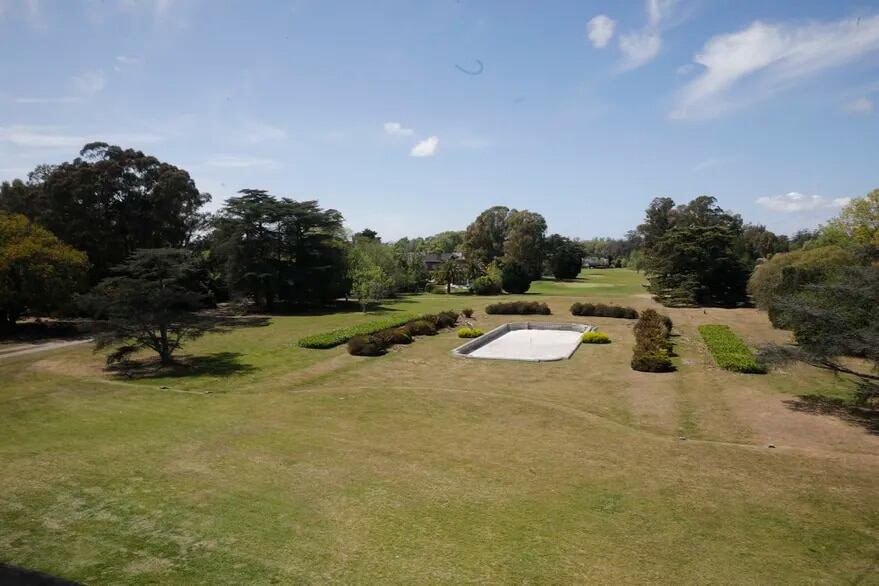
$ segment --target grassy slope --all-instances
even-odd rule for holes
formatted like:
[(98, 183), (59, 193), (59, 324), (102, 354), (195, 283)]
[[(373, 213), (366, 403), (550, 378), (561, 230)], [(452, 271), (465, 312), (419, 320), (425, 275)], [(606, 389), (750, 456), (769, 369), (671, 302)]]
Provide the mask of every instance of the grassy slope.
[[(631, 323), (622, 319), (572, 318), (597, 325), (615, 341), (607, 346), (583, 346), (570, 361), (542, 364), (455, 360), (448, 353), (460, 342), (450, 333), (426, 339), (379, 359), (349, 357), (342, 348), (323, 351), (296, 348), (298, 336), (375, 318), (358, 314), (275, 318), (269, 326), (203, 338), (186, 349), (199, 356), (221, 355), (193, 376), (133, 381), (111, 380), (100, 371), (101, 357), (79, 347), (0, 364), (0, 560), (91, 583), (205, 583), (332, 582), (353, 583), (567, 582), (874, 583), (879, 536), (876, 483), (879, 478), (879, 446), (870, 438), (825, 418), (783, 411), (769, 428), (779, 449), (765, 448), (765, 418), (749, 417), (749, 403), (758, 403), (764, 415), (781, 390), (835, 387), (831, 376), (804, 367), (752, 378), (711, 368), (696, 331), (698, 323), (727, 323), (756, 339), (782, 339), (753, 310), (675, 310), (681, 371), (663, 376), (630, 371)], [(408, 297), (386, 309), (420, 312), (470, 305), (477, 309), (476, 323), (485, 330), (513, 317), (484, 315), (480, 310), (491, 298)], [(632, 293), (635, 275), (602, 271), (609, 285)], [(551, 296), (552, 320), (571, 321), (566, 310), (572, 299)], [(644, 307), (644, 298), (620, 297), (609, 300)]]

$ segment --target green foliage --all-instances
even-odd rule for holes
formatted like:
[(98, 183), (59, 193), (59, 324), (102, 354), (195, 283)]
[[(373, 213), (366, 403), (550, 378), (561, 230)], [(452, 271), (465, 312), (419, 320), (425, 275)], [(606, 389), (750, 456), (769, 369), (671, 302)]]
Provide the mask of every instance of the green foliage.
[(442, 329), (454, 326), (456, 324), (460, 314), (454, 311), (449, 310), (447, 311), (443, 311), (436, 314), (426, 314), (419, 319), (432, 323), (438, 329)]
[(672, 345), (669, 339), (671, 321), (651, 308), (643, 311), (633, 329), (636, 341), (631, 362), (631, 366), (634, 370), (646, 372), (669, 372), (675, 370), (671, 361)]
[[(541, 279), (543, 269), (546, 223), (542, 215), (526, 210), (512, 210), (507, 218), (506, 234), (504, 242), (504, 258), (505, 267), (515, 263), (522, 266), (531, 280)], [(519, 280), (519, 284), (525, 281)]]
[(521, 294), (527, 292), (531, 284), (532, 278), (531, 274), (523, 264), (515, 261), (510, 261), (504, 264), (502, 271), (502, 286), (505, 291), (512, 294)]
[[(879, 266), (863, 267), (844, 267), (823, 282), (806, 285), (801, 291), (781, 296), (776, 302), (794, 336), (800, 351), (800, 358), (812, 364), (838, 372), (844, 372), (859, 377), (864, 388), (879, 391), (879, 378), (876, 374), (879, 369)], [(846, 361), (845, 357), (857, 357), (865, 360), (871, 365), (867, 369)], [(870, 394), (862, 392), (862, 396)]]
[(433, 322), (422, 319), (420, 319), (409, 322), (406, 327), (411, 336), (419, 336), (424, 335), (431, 336), (437, 334), (437, 327)]
[(211, 199), (209, 194), (199, 192), (189, 174), (184, 170), (133, 149), (126, 149), (97, 142), (85, 145), (76, 159), (56, 166), (43, 165), (34, 170), (26, 184), (20, 181), (0, 185), (0, 208), (16, 213), (20, 213), (49, 230), (61, 240), (86, 253), (90, 262), (89, 281), (94, 284), (110, 273), (110, 269), (126, 260), (136, 250), (142, 248), (180, 248), (187, 245), (204, 222), (204, 214), (199, 210)]
[(347, 343), (347, 349), (349, 354), (359, 356), (380, 356), (387, 352), (388, 345), (384, 339), (377, 335), (371, 335), (367, 336), (359, 335), (351, 338)]
[(485, 334), (481, 329), (464, 327), (464, 328), (459, 329), (457, 334), (459, 338), (476, 338)]
[(401, 326), (413, 320), (414, 316), (407, 314), (403, 314), (379, 320), (368, 322), (354, 326), (334, 330), (304, 337), (298, 340), (297, 345), (304, 348), (323, 349), (331, 348), (344, 343), (355, 336), (367, 336), (386, 329)]
[(648, 289), (665, 305), (712, 305), (733, 306), (746, 300), (747, 269), (742, 260), (739, 245), (742, 232), (742, 219), (738, 216), (727, 213), (717, 205), (714, 197), (702, 196), (685, 205), (677, 206), (668, 198), (657, 198), (648, 209), (646, 221), (638, 229), (644, 243), (644, 265), (650, 284)]
[(776, 299), (795, 292), (810, 284), (821, 282), (840, 267), (853, 264), (854, 258), (851, 252), (838, 246), (833, 245), (799, 250), (777, 254), (757, 267), (749, 279), (748, 289), (756, 306), (761, 309), (768, 310), (770, 319), (776, 327), (784, 327), (784, 317), (775, 305)]
[(382, 330), (374, 335), (388, 346), (400, 344), (405, 345), (413, 342), (413, 338), (410, 332), (404, 326)]
[(352, 271), (351, 276), (352, 283), (351, 294), (357, 299), (361, 306), (364, 313), (366, 312), (370, 304), (374, 304), (379, 302), (390, 294), (393, 284), (390, 278), (379, 265), (366, 265), (364, 266), (358, 266)]
[(875, 189), (862, 198), (855, 198), (845, 206), (838, 217), (830, 221), (823, 231), (834, 234), (831, 240), (837, 243), (854, 247), (872, 249), (875, 253), (879, 248), (879, 189)]
[(502, 292), (502, 284), (500, 280), (487, 274), (474, 280), (471, 284), (470, 289), (474, 294), (484, 296), (497, 295)]
[(469, 308), (464, 308), (461, 313), (467, 318), (471, 318), (474, 312), (474, 310), (473, 309), (468, 307)]
[(505, 315), (509, 314), (528, 315), (534, 314), (543, 315), (551, 315), (551, 310), (545, 303), (533, 301), (515, 301), (513, 302), (503, 302), (488, 305), (485, 310), (487, 314), (498, 314)]
[(608, 335), (602, 332), (593, 331), (591, 332), (585, 332), (581, 337), (582, 343), (589, 344), (608, 344), (612, 342)]
[(57, 308), (67, 301), (80, 283), (88, 266), (86, 255), (63, 243), (50, 232), (19, 214), (10, 215), (0, 212), (0, 329), (12, 328), (20, 317), (28, 314), (43, 313)]
[(579, 274), (582, 268), (582, 261), (583, 253), (581, 247), (569, 239), (553, 233), (546, 241), (546, 245), (549, 271), (557, 279), (562, 280), (573, 279)]
[(438, 284), (442, 284), (446, 286), (446, 293), (451, 293), (451, 285), (462, 283), (464, 269), (463, 264), (457, 259), (452, 258), (441, 264), (437, 269), (434, 274)]
[(509, 208), (502, 206), (495, 206), (480, 213), (474, 221), (467, 228), (464, 235), (462, 246), (466, 258), (477, 260), (485, 265), (504, 255), (504, 243), (507, 232), (507, 220), (510, 213)]
[(636, 309), (629, 307), (624, 307), (612, 305), (575, 302), (570, 309), (572, 315), (581, 316), (592, 316), (618, 318), (633, 319), (637, 319), (639, 315)]
[(198, 314), (208, 296), (190, 252), (173, 249), (143, 249), (137, 251), (123, 264), (113, 269), (114, 276), (104, 279), (92, 292), (81, 299), (82, 306), (97, 316), (108, 317), (107, 326), (96, 337), (98, 347), (102, 348), (112, 343), (122, 343), (139, 348), (148, 348), (159, 354), (162, 364), (171, 364), (173, 353), (181, 347), (184, 341), (194, 339), (217, 327), (218, 320)]
[(211, 253), (223, 267), (229, 288), (234, 295), (251, 297), (258, 306), (271, 310), (279, 300), (296, 305), (328, 303), (347, 291), (345, 246), (342, 236), (342, 216), (337, 210), (322, 210), (315, 201), (298, 202), (287, 198), (278, 198), (262, 190), (246, 189), (240, 191), (241, 196), (227, 199), (214, 221), (214, 232), (211, 238)]
[(726, 325), (700, 325), (698, 329), (717, 365), (726, 370), (744, 373), (765, 373), (766, 369), (757, 359), (749, 347)]

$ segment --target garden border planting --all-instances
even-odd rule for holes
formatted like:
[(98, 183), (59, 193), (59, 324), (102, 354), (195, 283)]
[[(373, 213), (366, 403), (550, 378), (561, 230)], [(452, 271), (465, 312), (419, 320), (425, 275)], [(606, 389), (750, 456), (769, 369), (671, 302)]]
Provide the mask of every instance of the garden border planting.
[(729, 326), (716, 324), (702, 324), (698, 329), (709, 351), (718, 367), (734, 372), (756, 374), (765, 374), (767, 370), (757, 359), (753, 352)]
[(319, 349), (328, 349), (343, 344), (355, 336), (367, 336), (388, 328), (392, 328), (404, 325), (419, 317), (411, 314), (405, 314), (391, 318), (363, 323), (358, 325), (333, 330), (304, 337), (298, 340), (297, 345), (302, 348)]

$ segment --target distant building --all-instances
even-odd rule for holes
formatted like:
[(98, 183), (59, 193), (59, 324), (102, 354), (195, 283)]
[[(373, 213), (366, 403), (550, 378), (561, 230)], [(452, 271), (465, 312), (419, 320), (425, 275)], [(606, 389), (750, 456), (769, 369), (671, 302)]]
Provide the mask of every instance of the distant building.
[(454, 252), (450, 253), (433, 253), (425, 254), (423, 258), (424, 266), (428, 271), (432, 272), (439, 268), (439, 266), (448, 261), (453, 259), (458, 260), (462, 260), (464, 257), (463, 253), (459, 252)]
[(610, 262), (608, 258), (602, 257), (584, 257), (582, 260), (582, 266), (589, 268), (606, 268), (610, 266)]

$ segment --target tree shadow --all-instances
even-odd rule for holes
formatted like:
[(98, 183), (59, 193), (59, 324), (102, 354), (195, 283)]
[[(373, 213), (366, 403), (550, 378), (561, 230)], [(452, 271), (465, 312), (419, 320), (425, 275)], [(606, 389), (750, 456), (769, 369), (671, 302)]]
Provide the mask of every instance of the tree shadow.
[(14, 329), (0, 331), (0, 341), (28, 343), (40, 343), (48, 340), (59, 339), (73, 339), (86, 337), (91, 329), (88, 324), (73, 321), (49, 320), (20, 321)]
[(799, 412), (817, 415), (830, 415), (863, 428), (871, 434), (879, 435), (879, 409), (855, 405), (850, 401), (839, 398), (834, 398), (813, 394), (799, 396), (795, 399), (783, 401), (789, 409)]
[(7, 564), (0, 562), (0, 584), (6, 584), (22, 586), (79, 586), (79, 583), (74, 582), (46, 574), (41, 572)]
[(236, 352), (220, 352), (211, 354), (198, 356), (185, 355), (176, 358), (174, 363), (170, 365), (161, 365), (157, 357), (138, 361), (128, 361), (106, 368), (120, 378), (135, 380), (162, 378), (178, 378), (204, 376), (225, 377), (227, 376), (254, 373), (257, 369), (251, 365), (240, 362), (243, 354)]

